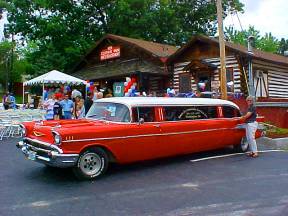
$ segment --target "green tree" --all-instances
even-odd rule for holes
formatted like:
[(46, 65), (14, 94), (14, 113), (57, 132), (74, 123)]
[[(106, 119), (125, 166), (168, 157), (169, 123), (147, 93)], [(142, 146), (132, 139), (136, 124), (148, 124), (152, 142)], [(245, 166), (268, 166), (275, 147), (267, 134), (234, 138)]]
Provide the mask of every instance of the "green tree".
[(7, 40), (2, 41), (4, 42), (0, 42), (0, 82), (5, 88), (5, 90), (9, 90), (12, 86), (8, 84), (13, 84), (13, 82), (21, 82), (22, 78), (22, 75), (26, 73), (26, 71), (29, 66), (29, 64), (25, 58), (21, 57), (21, 50), (15, 48), (15, 43)]
[[(6, 27), (6, 34), (16, 34), (25, 42), (33, 42), (38, 47), (33, 52), (26, 55), (28, 60), (32, 65), (30, 73), (42, 73), (52, 69), (67, 70), (86, 53), (87, 49), (104, 34), (109, 33), (154, 41), (162, 43), (168, 43), (178, 45), (187, 41), (193, 34), (200, 33), (210, 35), (214, 35), (216, 31), (216, 7), (214, 1), (206, 0), (201, 1), (196, 0), (96, 0), (32, 0), (5, 0), (8, 4), (8, 17), (9, 23)], [(224, 3), (224, 10), (226, 14), (231, 10), (242, 11), (243, 6), (239, 0), (226, 0)]]
[(288, 51), (288, 39), (286, 40), (283, 38), (282, 38), (279, 43), (279, 47), (278, 52), (279, 54), (284, 55), (284, 52), (287, 51)]
[(1, 85), (5, 87), (5, 90), (8, 90), (8, 81), (10, 78), (10, 61), (12, 45), (11, 43), (7, 41), (2, 41), (4, 42), (0, 42), (0, 81)]
[(254, 47), (255, 47), (260, 50), (268, 52), (277, 53), (277, 52), (279, 48), (279, 42), (277, 38), (273, 36), (272, 37), (272, 33), (267, 33), (263, 36), (260, 35), (260, 31), (256, 30), (254, 26), (249, 26), (248, 30), (239, 31), (234, 29), (233, 27), (229, 27), (225, 29), (225, 33), (227, 40), (237, 44), (243, 45), (247, 47), (248, 42), (247, 40), (249, 36), (254, 36), (255, 42)]

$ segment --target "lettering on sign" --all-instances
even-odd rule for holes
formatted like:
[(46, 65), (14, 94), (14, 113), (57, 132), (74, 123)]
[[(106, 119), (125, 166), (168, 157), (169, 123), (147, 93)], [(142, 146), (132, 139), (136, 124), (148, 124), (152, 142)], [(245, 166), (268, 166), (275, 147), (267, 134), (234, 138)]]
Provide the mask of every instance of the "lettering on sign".
[(103, 61), (103, 60), (115, 58), (120, 57), (120, 46), (110, 46), (105, 49), (101, 50), (100, 55), (100, 60)]

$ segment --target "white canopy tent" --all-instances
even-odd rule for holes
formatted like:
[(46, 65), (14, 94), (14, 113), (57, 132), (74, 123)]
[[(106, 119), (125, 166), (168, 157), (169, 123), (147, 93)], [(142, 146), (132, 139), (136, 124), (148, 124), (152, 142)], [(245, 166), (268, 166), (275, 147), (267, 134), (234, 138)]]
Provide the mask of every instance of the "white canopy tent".
[(64, 73), (60, 72), (56, 70), (53, 70), (49, 72), (38, 77), (32, 79), (23, 83), (23, 105), (24, 103), (24, 87), (27, 86), (37, 85), (41, 84), (42, 86), (42, 96), (43, 96), (45, 84), (51, 83), (68, 84), (77, 85), (81, 85), (81, 84), (85, 85), (88, 83), (85, 81), (80, 79)]

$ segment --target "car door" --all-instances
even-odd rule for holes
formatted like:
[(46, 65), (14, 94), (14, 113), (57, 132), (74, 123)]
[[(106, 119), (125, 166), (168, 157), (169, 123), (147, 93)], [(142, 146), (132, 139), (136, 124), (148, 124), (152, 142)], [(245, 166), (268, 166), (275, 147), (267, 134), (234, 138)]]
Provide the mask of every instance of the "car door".
[(223, 130), (223, 137), (225, 137), (226, 138), (222, 140), (222, 146), (238, 144), (240, 144), (242, 137), (245, 137), (245, 128), (239, 124), (240, 111), (235, 107), (226, 105), (224, 106), (219, 107), (221, 114), (221, 118), (223, 121), (223, 128), (225, 128), (225, 130)]
[(163, 155), (161, 149), (161, 129), (159, 123), (157, 114), (154, 107), (142, 107), (140, 106), (132, 108), (132, 123), (126, 125), (125, 135), (125, 139), (121, 140), (121, 145), (113, 146), (117, 152), (118, 160), (124, 163), (128, 162), (146, 160), (160, 157)]

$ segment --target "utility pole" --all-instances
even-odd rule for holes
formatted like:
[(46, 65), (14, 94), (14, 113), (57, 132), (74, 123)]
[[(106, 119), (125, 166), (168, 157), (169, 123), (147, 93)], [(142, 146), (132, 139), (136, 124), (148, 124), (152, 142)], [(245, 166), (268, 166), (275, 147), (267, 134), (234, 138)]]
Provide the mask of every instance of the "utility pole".
[(254, 98), (255, 96), (254, 79), (253, 72), (252, 58), (253, 54), (253, 45), (252, 45), (254, 42), (254, 36), (249, 36), (248, 39), (248, 54), (249, 52), (248, 59), (248, 70), (249, 86), (249, 95), (253, 96)]
[(220, 86), (221, 98), (225, 100), (227, 99), (227, 92), (226, 70), (225, 51), (225, 46), (223, 28), (223, 17), (222, 0), (217, 0), (217, 15), (218, 25), (219, 39), (220, 57), (221, 70), (220, 71)]

